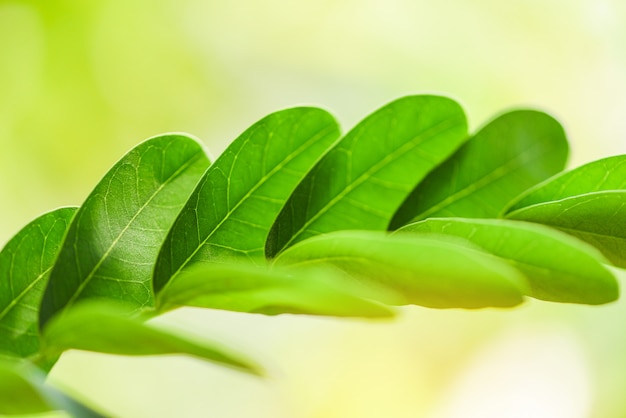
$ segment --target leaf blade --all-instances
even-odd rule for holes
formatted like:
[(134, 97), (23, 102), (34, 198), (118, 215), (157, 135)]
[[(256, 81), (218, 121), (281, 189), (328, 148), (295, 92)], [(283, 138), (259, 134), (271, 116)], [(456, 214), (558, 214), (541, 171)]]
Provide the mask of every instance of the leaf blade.
[(0, 352), (26, 358), (39, 350), (38, 312), (50, 271), (58, 254), (69, 224), (77, 209), (68, 207), (55, 210), (41, 215), (23, 228), (7, 243), (0, 253)]
[(405, 297), (403, 304), (413, 304), (436, 308), (459, 308), (508, 307), (517, 305), (522, 302), (527, 283), (517, 270), (462, 240), (414, 236), (388, 235), (378, 231), (338, 231), (307, 239), (287, 249), (274, 260), (276, 264), (297, 266), (330, 264), (360, 279), (387, 286)]
[(113, 166), (91, 193), (74, 217), (45, 292), (40, 313), (40, 325), (44, 325), (52, 316), (81, 299), (93, 297), (101, 297), (123, 300), (139, 307), (151, 305), (152, 301), (150, 281), (153, 265), (161, 243), (177, 214), (209, 162), (199, 142), (188, 136), (172, 134), (152, 138), (135, 147)]
[(610, 190), (589, 193), (548, 202), (536, 204), (518, 209), (507, 214), (505, 218), (538, 223), (550, 226), (572, 235), (596, 247), (615, 265), (622, 268), (626, 267), (626, 191)]
[(519, 110), (500, 115), (477, 132), (449, 159), (430, 173), (413, 191), (396, 213), (389, 229), (395, 229), (405, 224), (432, 217), (473, 217), (480, 218), (497, 217), (512, 199), (530, 187), (561, 171), (565, 165), (568, 153), (567, 141), (562, 127), (556, 120), (544, 113), (528, 110)]
[(109, 303), (88, 301), (77, 304), (51, 320), (42, 331), (45, 345), (43, 356), (54, 357), (69, 349), (74, 349), (118, 355), (138, 356), (172, 354), (185, 354), (251, 374), (262, 375), (262, 370), (258, 365), (240, 355), (232, 353), (221, 345), (209, 342), (197, 342), (190, 339), (144, 323), (137, 318), (128, 317), (127, 310), (128, 306), (119, 306)]
[(555, 176), (528, 190), (509, 205), (504, 214), (533, 205), (555, 201), (589, 193), (616, 190), (626, 190), (626, 155), (618, 155), (591, 162), (567, 172)]
[(4, 361), (0, 361), (0, 414), (14, 415), (35, 414), (63, 410), (74, 416), (89, 418), (100, 418), (104, 416), (65, 393), (45, 383), (45, 376), (29, 364)]
[(420, 180), (433, 168), (444, 160), (467, 138), (467, 127), (464, 112), (457, 103), (444, 97), (423, 95), (404, 97), (385, 106), (367, 117), (344, 137), (327, 153), (298, 186), (282, 210), (272, 228), (266, 246), (266, 255), (273, 257), (285, 248), (311, 236), (341, 229), (368, 229), (385, 230), (396, 209)]
[(198, 260), (214, 261), (240, 257), (255, 259), (261, 257), (268, 232), (278, 212), (299, 181), (339, 135), (338, 127), (333, 117), (323, 110), (314, 108), (293, 108), (274, 113), (260, 120), (238, 137), (216, 161), (200, 182), (169, 233), (159, 256), (154, 272), (154, 288), (156, 294), (174, 277), (188, 265)]
[(524, 222), (496, 219), (431, 218), (402, 227), (398, 232), (429, 233), (452, 235), (469, 240), (489, 252), (507, 261), (524, 273), (530, 286), (529, 296), (539, 299), (559, 302), (593, 304), (602, 304), (616, 300), (619, 294), (618, 285), (614, 276), (602, 263), (606, 261), (596, 249), (566, 234), (541, 225)]
[(200, 265), (179, 276), (160, 294), (161, 310), (168, 310), (183, 306), (189, 306), (274, 315), (283, 313), (378, 318), (390, 318), (394, 313), (383, 305), (367, 299), (363, 289), (354, 283), (347, 281), (335, 272), (330, 270), (299, 270), (275, 268), (270, 269), (266, 266), (239, 264)]

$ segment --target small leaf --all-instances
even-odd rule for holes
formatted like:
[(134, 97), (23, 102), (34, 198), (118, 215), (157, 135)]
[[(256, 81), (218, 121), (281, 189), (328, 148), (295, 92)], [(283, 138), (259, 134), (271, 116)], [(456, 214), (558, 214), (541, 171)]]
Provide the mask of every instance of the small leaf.
[(0, 414), (7, 415), (13, 415), (36, 414), (63, 410), (76, 417), (87, 418), (103, 418), (104, 416), (95, 411), (50, 385), (44, 383), (45, 376), (33, 367), (23, 362), (19, 363), (0, 361)]
[(619, 155), (595, 161), (553, 177), (527, 191), (508, 207), (507, 213), (533, 205), (556, 201), (589, 193), (616, 190), (626, 190), (626, 155)]
[(47, 400), (36, 385), (20, 371), (18, 367), (8, 362), (0, 361), (0, 414), (14, 415), (25, 414), (32, 414), (46, 412), (54, 410), (54, 409)]
[(332, 116), (318, 108), (293, 108), (271, 114), (255, 124), (234, 141), (205, 174), (174, 224), (159, 255), (154, 274), (154, 288), (156, 294), (177, 274), (190, 263), (196, 261), (226, 261), (234, 257), (253, 259), (262, 259), (264, 245), (271, 226), (288, 197), (310, 168), (339, 136), (338, 126)]
[(626, 190), (622, 191), (600, 191), (532, 205), (508, 213), (506, 217), (510, 219), (521, 220), (543, 224), (556, 228), (583, 240), (596, 247), (614, 264), (619, 267), (626, 268)]
[(456, 216), (482, 218), (497, 217), (512, 199), (527, 189), (564, 169), (568, 153), (568, 144), (562, 127), (555, 119), (541, 112), (526, 110), (520, 110), (501, 115), (482, 128), (449, 159), (430, 173), (411, 194), (395, 215), (389, 229), (395, 229), (407, 223), (431, 217), (451, 217)]
[(43, 298), (40, 314), (40, 325), (44, 325), (53, 315), (82, 298), (99, 297), (126, 301), (140, 307), (153, 304), (150, 281), (154, 264), (160, 247), (172, 223), (207, 166), (209, 162), (200, 144), (194, 139), (180, 135), (165, 135), (150, 139), (134, 148), (111, 169), (88, 197), (73, 219), (56, 264), (52, 269), (48, 285)]
[(426, 174), (450, 156), (467, 138), (467, 125), (464, 112), (454, 100), (442, 97), (424, 95), (405, 97), (388, 104), (362, 121), (325, 155), (298, 186), (281, 212), (271, 230), (266, 246), (266, 254), (272, 258), (285, 248), (314, 235), (344, 229), (385, 230), (398, 207)]
[(326, 269), (302, 270), (279, 268), (270, 269), (265, 266), (240, 264), (200, 264), (176, 277), (160, 296), (162, 311), (184, 306), (189, 306), (268, 314), (295, 313), (317, 315), (370, 317), (390, 317), (394, 314), (390, 309), (378, 303), (365, 299), (368, 295), (360, 285), (349, 281), (335, 271)]
[(525, 279), (518, 271), (502, 261), (480, 250), (466, 241), (449, 237), (426, 237), (410, 234), (387, 235), (378, 231), (339, 231), (307, 239), (286, 250), (276, 259), (276, 263), (303, 267), (328, 264), (335, 266), (363, 280), (370, 280), (389, 287), (405, 297), (404, 304), (413, 304), (436, 308), (458, 308), (509, 307), (521, 303), (527, 286)]
[(431, 218), (427, 220), (407, 225), (397, 232), (416, 232), (452, 235), (469, 240), (489, 252), (505, 260), (525, 274), (530, 286), (529, 296), (549, 301), (590, 304), (601, 304), (616, 300), (619, 295), (618, 285), (614, 276), (602, 263), (606, 261), (596, 249), (562, 232), (536, 224), (496, 219)]
[(173, 354), (185, 354), (258, 375), (262, 373), (258, 366), (247, 360), (214, 343), (204, 342), (200, 343), (149, 325), (127, 315), (128, 306), (121, 307), (108, 303), (88, 301), (76, 305), (51, 320), (43, 330), (44, 346), (43, 356), (53, 357), (66, 350), (73, 349), (120, 355), (135, 356)]
[(38, 312), (50, 271), (59, 251), (68, 226), (77, 208), (61, 208), (43, 215), (28, 224), (9, 241), (0, 253), (0, 352), (20, 357), (27, 357), (37, 352), (39, 348)]

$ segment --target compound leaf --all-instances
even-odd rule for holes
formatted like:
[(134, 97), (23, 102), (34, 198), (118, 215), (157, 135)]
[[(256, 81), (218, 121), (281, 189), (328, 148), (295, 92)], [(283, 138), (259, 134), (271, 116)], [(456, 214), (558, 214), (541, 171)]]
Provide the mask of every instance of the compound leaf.
[(322, 110), (314, 108), (293, 108), (271, 114), (255, 124), (234, 141), (205, 174), (177, 219), (162, 248), (154, 271), (154, 288), (157, 293), (176, 275), (193, 261), (225, 261), (235, 257), (249, 259), (262, 258), (264, 245), (271, 226), (281, 208), (298, 183), (340, 134), (334, 117)]
[(398, 232), (411, 232), (445, 234), (459, 237), (469, 240), (487, 251), (509, 262), (526, 276), (530, 289), (530, 296), (540, 299), (559, 302), (594, 304), (601, 304), (616, 300), (619, 294), (618, 285), (614, 276), (602, 263), (607, 260), (593, 247), (564, 233), (541, 225), (524, 222), (495, 219), (431, 218), (426, 220), (408, 225), (398, 230)]
[(154, 264), (160, 247), (170, 227), (198, 180), (209, 165), (209, 161), (199, 143), (190, 137), (179, 135), (164, 135), (147, 140), (132, 150), (115, 165), (95, 188), (78, 211), (73, 219), (55, 265), (52, 270), (40, 309), (40, 325), (45, 324), (53, 315), (82, 298), (99, 297), (126, 301), (140, 307), (153, 304), (150, 281)]
[(460, 106), (451, 99), (435, 96), (422, 95), (405, 97), (388, 104), (362, 121), (325, 155), (298, 186), (281, 212), (272, 228), (266, 246), (266, 254), (272, 258), (285, 248), (314, 235), (344, 229), (385, 230), (398, 207), (424, 176), (451, 155), (467, 137), (467, 125), (464, 113)]
[(367, 299), (368, 293), (360, 286), (352, 281), (348, 281), (336, 271), (325, 269), (289, 269), (277, 267), (271, 269), (264, 265), (239, 264), (201, 264), (176, 277), (172, 282), (159, 296), (160, 307), (164, 310), (172, 309), (182, 306), (190, 306), (275, 315), (285, 313), (358, 317), (391, 317), (394, 313), (385, 306)]
[(413, 304), (436, 308), (470, 308), (515, 306), (523, 301), (523, 294), (527, 293), (527, 282), (516, 269), (463, 240), (446, 237), (423, 237), (416, 234), (400, 234), (388, 235), (380, 231), (338, 231), (307, 239), (287, 249), (276, 258), (275, 264), (298, 266), (332, 265), (361, 280), (368, 280), (388, 287), (405, 297), (402, 304)]
[(519, 110), (503, 114), (486, 125), (467, 142), (449, 159), (430, 173), (407, 198), (395, 215), (389, 229), (395, 229), (405, 224), (430, 217), (469, 217), (482, 218), (497, 217), (512, 199), (527, 189), (564, 169), (568, 154), (568, 144), (562, 127), (556, 120), (544, 113), (528, 110)]
[(76, 209), (67, 207), (58, 209), (40, 216), (28, 224), (7, 243), (0, 253), (0, 352), (20, 357), (27, 357), (37, 352), (39, 347), (38, 312), (41, 301), (50, 272), (61, 246), (62, 241)]

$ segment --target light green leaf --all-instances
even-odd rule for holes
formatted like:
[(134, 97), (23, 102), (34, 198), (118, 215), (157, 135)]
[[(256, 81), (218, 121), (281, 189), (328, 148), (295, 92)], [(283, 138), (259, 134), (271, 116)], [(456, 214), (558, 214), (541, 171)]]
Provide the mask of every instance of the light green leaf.
[(394, 315), (390, 309), (378, 303), (365, 299), (369, 295), (362, 287), (335, 271), (328, 269), (287, 269), (278, 267), (270, 269), (266, 266), (240, 264), (201, 264), (176, 277), (172, 282), (158, 297), (162, 311), (184, 306), (189, 306), (268, 314), (295, 313), (317, 315), (372, 317), (390, 317)]
[(482, 128), (449, 159), (430, 173), (401, 206), (390, 225), (390, 229), (395, 229), (407, 223), (431, 217), (442, 217), (455, 216), (481, 218), (497, 217), (512, 199), (527, 189), (564, 169), (568, 154), (568, 144), (562, 127), (556, 120), (544, 113), (528, 110), (518, 110), (501, 115)]
[(622, 191), (600, 191), (527, 206), (508, 213), (507, 218), (538, 223), (554, 227), (583, 240), (596, 247), (614, 264), (619, 267), (626, 268), (626, 190)]
[(9, 241), (0, 253), (0, 352), (20, 357), (27, 357), (37, 352), (39, 347), (38, 312), (48, 278), (69, 224), (77, 208), (61, 208), (43, 215), (28, 224)]
[(12, 415), (40, 413), (54, 410), (36, 385), (16, 366), (8, 362), (0, 361), (0, 414)]
[(102, 418), (105, 416), (100, 414), (52, 386), (44, 383), (45, 375), (24, 362), (17, 363), (4, 361), (0, 361), (0, 415), (16, 415), (35, 414), (63, 410), (76, 417), (87, 418)]
[(153, 303), (150, 281), (154, 264), (160, 247), (171, 225), (199, 179), (208, 166), (209, 162), (200, 144), (192, 138), (180, 135), (165, 135), (150, 139), (134, 148), (109, 171), (89, 196), (74, 217), (56, 263), (51, 272), (49, 282), (43, 298), (40, 314), (40, 324), (44, 324), (55, 314), (78, 300), (95, 297), (122, 300), (134, 304), (138, 307), (148, 306)]
[(413, 304), (436, 308), (470, 308), (515, 306), (523, 301), (523, 294), (527, 292), (525, 279), (517, 270), (504, 262), (484, 252), (464, 240), (447, 237), (426, 237), (410, 234), (387, 235), (378, 231), (339, 231), (307, 239), (286, 250), (276, 258), (276, 264), (299, 266), (333, 265), (362, 280), (369, 280), (389, 287), (405, 297), (403, 304)]
[(522, 272), (526, 277), (530, 286), (530, 296), (550, 301), (591, 304), (601, 304), (616, 300), (619, 295), (618, 285), (614, 276), (602, 263), (607, 260), (593, 247), (564, 233), (544, 226), (531, 223), (494, 219), (432, 218), (427, 220), (407, 225), (397, 232), (410, 232), (444, 234), (460, 237), (469, 240), (489, 252), (507, 261)]
[(314, 108), (293, 108), (271, 114), (255, 124), (234, 141), (207, 172), (200, 182), (174, 224), (160, 253), (154, 275), (154, 289), (157, 294), (169, 280), (189, 264), (196, 261), (226, 261), (235, 257), (250, 259), (262, 259), (264, 246), (270, 228), (281, 208), (298, 183), (339, 135), (338, 127), (333, 117), (323, 110)]
[(119, 355), (136, 356), (172, 354), (185, 354), (250, 373), (261, 375), (260, 367), (238, 355), (234, 354), (217, 344), (208, 342), (198, 342), (149, 325), (129, 316), (127, 309), (133, 306), (119, 306), (108, 303), (89, 301), (84, 301), (68, 309), (48, 322), (43, 331), (43, 357), (54, 357), (66, 350), (73, 349)]
[(547, 203), (594, 192), (618, 190), (626, 190), (626, 155), (618, 155), (595, 161), (553, 177), (530, 189), (514, 201), (507, 209), (507, 213), (533, 205)]
[(391, 218), (402, 202), (426, 174), (445, 160), (467, 139), (467, 125), (464, 113), (460, 106), (451, 99), (436, 96), (422, 95), (402, 98), (385, 106), (362, 121), (335, 146), (331, 149), (298, 186), (281, 212), (271, 230), (266, 247), (266, 254), (272, 258), (285, 248), (314, 235), (344, 229), (386, 230)]

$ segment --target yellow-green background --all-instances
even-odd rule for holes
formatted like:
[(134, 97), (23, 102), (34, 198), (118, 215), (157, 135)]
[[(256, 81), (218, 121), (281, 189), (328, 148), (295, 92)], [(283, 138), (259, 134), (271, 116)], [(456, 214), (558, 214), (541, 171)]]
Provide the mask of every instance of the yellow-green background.
[[(235, 2), (190, 0), (30, 1), (0, 1), (0, 246), (36, 215), (59, 206), (80, 204), (105, 171), (133, 145), (154, 134), (181, 130), (201, 138), (215, 157), (248, 125), (274, 110), (301, 104), (319, 105), (333, 112), (346, 130), (374, 109), (401, 95), (425, 92), (449, 95), (464, 104), (473, 130), (507, 107), (531, 106), (546, 110), (562, 120), (572, 144), (572, 166), (626, 151), (626, 4), (622, 0), (434, 1), (412, 0), (240, 0)], [(517, 310), (466, 312), (407, 308), (395, 323), (379, 323), (286, 316), (274, 318), (205, 311), (181, 311), (158, 321), (201, 337), (218, 339), (253, 355), (270, 369), (271, 377), (263, 381), (186, 358), (132, 359), (69, 352), (58, 364), (51, 379), (121, 417), (188, 417), (357, 418), (625, 417), (626, 409), (626, 301), (595, 308), (532, 302)]]

